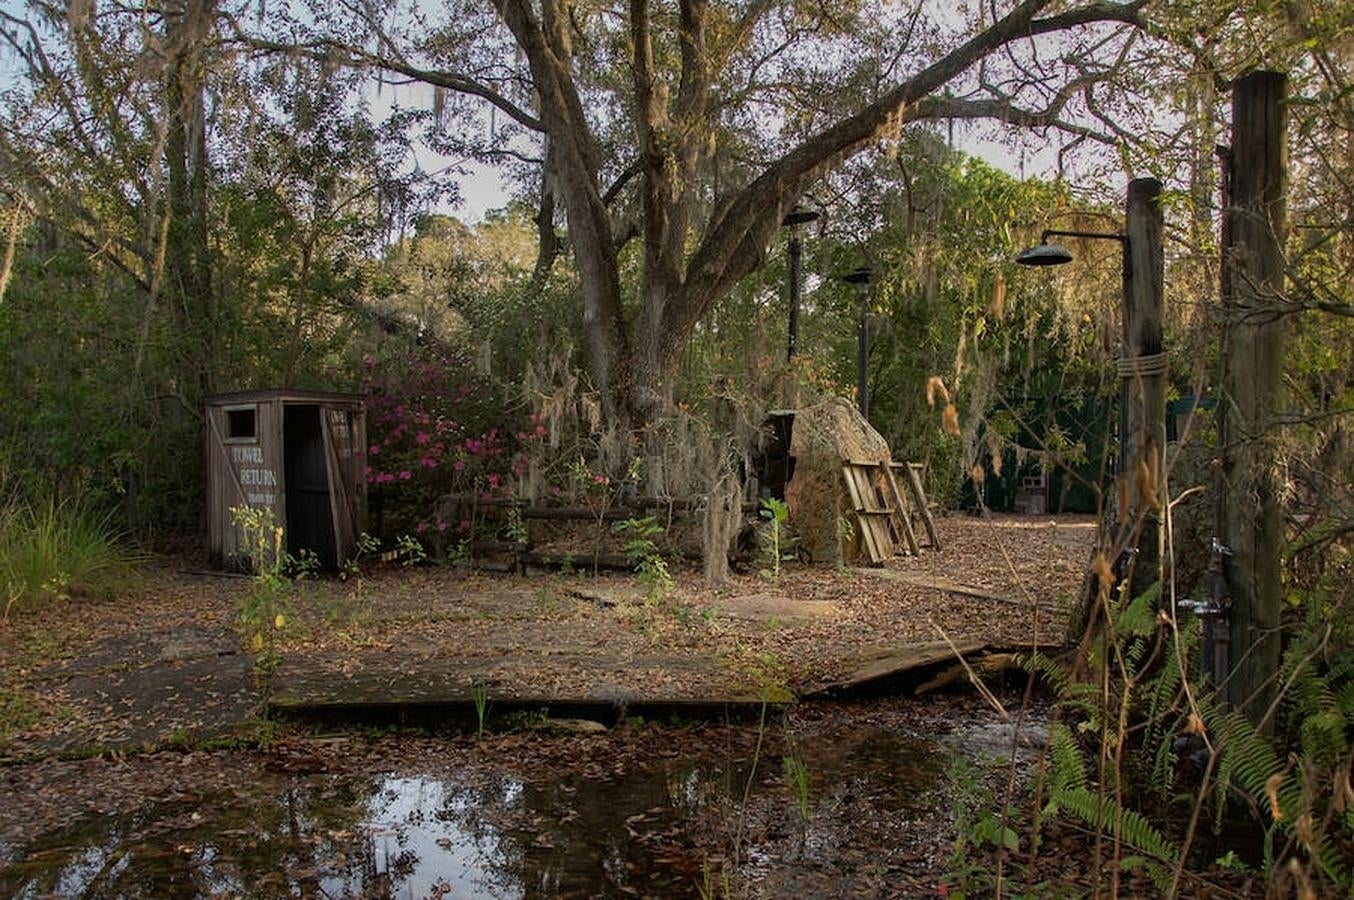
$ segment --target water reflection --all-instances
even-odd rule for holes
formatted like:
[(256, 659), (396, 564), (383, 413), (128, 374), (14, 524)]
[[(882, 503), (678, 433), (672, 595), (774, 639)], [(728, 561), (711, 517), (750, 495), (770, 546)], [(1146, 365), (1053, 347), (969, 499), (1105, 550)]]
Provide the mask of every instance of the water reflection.
[[(577, 776), (546, 784), (484, 775), (462, 782), (421, 776), (299, 776), (243, 787), (238, 794), (205, 796), (198, 803), (151, 805), (131, 816), (95, 819), (18, 847), (2, 848), (1, 896), (268, 896), (513, 897), (634, 894), (695, 895), (706, 855), (727, 838), (750, 771), (749, 762), (705, 759), (599, 780)], [(811, 771), (817, 832), (830, 833), (850, 799), (875, 795), (888, 807), (919, 809), (941, 766), (935, 745), (873, 732), (802, 747)], [(760, 765), (753, 795), (779, 797), (787, 819), (795, 814), (775, 758)], [(821, 837), (808, 841), (820, 847), (833, 842)]]

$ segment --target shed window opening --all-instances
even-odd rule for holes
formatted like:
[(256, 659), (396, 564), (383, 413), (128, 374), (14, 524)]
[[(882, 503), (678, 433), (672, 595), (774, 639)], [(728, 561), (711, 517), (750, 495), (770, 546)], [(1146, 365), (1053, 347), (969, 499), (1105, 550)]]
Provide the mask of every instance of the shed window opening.
[(226, 409), (227, 440), (253, 440), (257, 438), (257, 425), (256, 406)]

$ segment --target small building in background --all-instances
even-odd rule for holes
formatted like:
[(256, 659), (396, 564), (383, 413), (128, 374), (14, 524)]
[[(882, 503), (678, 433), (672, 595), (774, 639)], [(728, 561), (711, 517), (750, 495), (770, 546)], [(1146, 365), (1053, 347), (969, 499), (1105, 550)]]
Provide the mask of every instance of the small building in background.
[(365, 527), (366, 505), (365, 454), (366, 440), (365, 399), (364, 395), (281, 389), (238, 392), (213, 396), (206, 401), (207, 546), (212, 565), (241, 568), (241, 529), (232, 522), (232, 508), (244, 506), (272, 509), (274, 522), (284, 529), (286, 551), (297, 557), (304, 550), (315, 555), (323, 565), (331, 567), (354, 555), (357, 539)]

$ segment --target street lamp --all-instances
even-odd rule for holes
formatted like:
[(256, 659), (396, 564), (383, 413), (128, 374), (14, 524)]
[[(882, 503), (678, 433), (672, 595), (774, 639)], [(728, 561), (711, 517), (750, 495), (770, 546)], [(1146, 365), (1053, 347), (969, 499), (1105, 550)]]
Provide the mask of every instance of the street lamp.
[(1056, 236), (1089, 239), (1103, 239), (1119, 241), (1124, 247), (1125, 254), (1127, 254), (1127, 240), (1125, 235), (1120, 233), (1073, 231), (1047, 229), (1041, 235), (1040, 244), (1022, 251), (1014, 259), (1018, 264), (1036, 267), (1060, 265), (1072, 262), (1074, 258), (1070, 251), (1061, 245), (1049, 243), (1049, 238)]
[(1116, 510), (1120, 534), (1131, 545), (1133, 537), (1125, 532), (1140, 516), (1142, 529), (1137, 535), (1130, 590), (1135, 597), (1162, 576), (1162, 536), (1159, 515), (1164, 484), (1166, 360), (1162, 339), (1164, 272), (1162, 237), (1161, 183), (1155, 179), (1139, 178), (1128, 183), (1123, 233), (1045, 230), (1039, 245), (1018, 253), (1016, 263), (1029, 266), (1051, 266), (1072, 262), (1072, 253), (1048, 239), (1057, 236), (1119, 241), (1122, 251), (1123, 348), (1119, 362), (1120, 394), (1118, 477), (1126, 489), (1127, 507)]
[(802, 253), (801, 226), (819, 219), (822, 214), (817, 211), (796, 205), (782, 218), (782, 226), (790, 228), (790, 237), (788, 243), (789, 264), (788, 275), (788, 287), (789, 309), (787, 351), (787, 361), (792, 360), (797, 348), (800, 295), (800, 276)]
[(857, 365), (858, 407), (862, 416), (868, 420), (869, 414), (868, 373), (869, 337), (868, 328), (868, 309), (869, 287), (872, 277), (872, 268), (863, 265), (842, 277), (843, 281), (856, 287), (858, 295), (858, 328)]

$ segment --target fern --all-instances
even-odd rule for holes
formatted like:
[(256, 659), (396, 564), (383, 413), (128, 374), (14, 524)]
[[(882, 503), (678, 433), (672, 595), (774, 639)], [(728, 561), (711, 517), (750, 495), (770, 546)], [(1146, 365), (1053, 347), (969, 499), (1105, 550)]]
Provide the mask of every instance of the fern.
[(1124, 636), (1145, 637), (1151, 635), (1156, 631), (1157, 621), (1157, 609), (1161, 593), (1161, 583), (1156, 582), (1126, 605), (1118, 614), (1114, 624), (1117, 634)]
[[(1051, 727), (1049, 737), (1049, 749), (1051, 788), (1055, 797), (1059, 789), (1085, 788), (1088, 782), (1085, 763), (1081, 749), (1072, 733), (1065, 724), (1057, 723)], [(1056, 814), (1057, 810), (1055, 801), (1051, 799), (1044, 812), (1048, 814)]]
[(1123, 843), (1144, 856), (1147, 869), (1158, 889), (1168, 891), (1177, 854), (1168, 840), (1137, 810), (1118, 808), (1112, 799), (1098, 795), (1086, 787), (1067, 787), (1053, 791), (1052, 801), (1090, 827), (1105, 833), (1117, 834)]

